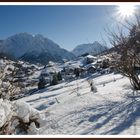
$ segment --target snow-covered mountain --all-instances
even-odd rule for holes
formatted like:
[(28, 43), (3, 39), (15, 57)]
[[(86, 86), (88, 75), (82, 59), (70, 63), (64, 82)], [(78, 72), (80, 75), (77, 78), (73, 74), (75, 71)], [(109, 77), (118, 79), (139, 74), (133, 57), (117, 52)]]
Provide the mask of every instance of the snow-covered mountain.
[(1, 41), (0, 45), (1, 45), (0, 49), (0, 53), (5, 53), (5, 54), (10, 56), (11, 58), (25, 60), (29, 62), (36, 63), (48, 64), (48, 61), (62, 61), (62, 59), (66, 59), (71, 60), (69, 59), (74, 59), (75, 57), (72, 53), (67, 51), (68, 50), (63, 49), (58, 45), (51, 40), (39, 34), (33, 36), (33, 35), (26, 33), (21, 33), (12, 36), (2, 41)]
[(96, 42), (85, 44), (81, 44), (75, 47), (72, 52), (74, 55), (79, 56), (84, 54), (87, 53), (94, 55), (98, 54), (106, 50), (107, 48), (107, 47), (100, 44), (99, 42), (95, 41)]

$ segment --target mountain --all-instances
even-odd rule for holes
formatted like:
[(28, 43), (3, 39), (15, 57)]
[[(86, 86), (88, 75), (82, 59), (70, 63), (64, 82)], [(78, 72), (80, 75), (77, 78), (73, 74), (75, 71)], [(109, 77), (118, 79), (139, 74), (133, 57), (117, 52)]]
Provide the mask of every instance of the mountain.
[(95, 41), (94, 43), (82, 44), (79, 45), (74, 48), (72, 52), (75, 56), (80, 56), (86, 53), (93, 54), (91, 55), (96, 55), (106, 50), (107, 48), (107, 47), (100, 44), (99, 42)]
[(2, 41), (0, 41), (0, 53), (1, 53), (5, 54), (14, 59), (23, 60), (27, 61), (31, 63), (37, 63), (46, 64), (50, 61), (63, 61), (61, 60), (66, 59), (70, 60), (75, 58), (75, 56), (70, 52), (62, 48), (54, 42), (51, 40), (39, 34), (33, 36), (33, 35), (26, 33), (21, 33), (14, 35)]

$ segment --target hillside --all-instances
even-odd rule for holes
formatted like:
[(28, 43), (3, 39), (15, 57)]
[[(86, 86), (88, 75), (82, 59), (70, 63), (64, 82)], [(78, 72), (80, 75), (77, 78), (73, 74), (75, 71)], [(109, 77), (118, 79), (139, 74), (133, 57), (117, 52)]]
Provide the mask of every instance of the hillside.
[[(18, 90), (18, 88), (15, 81), (20, 81), (16, 83), (20, 86), (21, 90), (10, 96), (11, 101), (1, 99), (0, 102), (1, 106), (0, 109), (2, 116), (0, 119), (0, 127), (14, 114), (11, 108), (16, 107), (17, 109), (17, 115), (23, 122), (21, 123), (28, 126), (22, 131), (17, 123), (11, 124), (15, 126), (11, 128), (15, 135), (19, 134), (32, 135), (92, 135), (136, 135), (140, 134), (140, 112), (139, 114), (140, 106), (140, 91), (134, 91), (130, 83), (129, 79), (123, 76), (117, 71), (109, 66), (112, 60), (109, 54), (107, 55), (99, 56), (95, 57), (90, 55), (78, 58), (77, 60), (66, 61), (63, 63), (49, 62), (49, 64), (44, 67), (38, 65), (38, 66), (20, 61), (16, 62), (9, 60), (5, 58), (1, 58), (0, 65), (1, 71), (3, 72), (1, 76), (5, 78), (0, 81), (2, 96), (4, 89), (6, 95), (8, 94), (6, 86), (10, 83), (14, 86), (14, 89)], [(61, 73), (62, 79), (58, 81), (56, 85), (51, 84), (54, 76), (59, 72)], [(42, 76), (47, 81), (45, 86), (41, 89), (38, 88), (38, 84), (41, 78)], [(17, 69), (14, 79), (12, 77), (12, 69)], [(79, 70), (80, 72), (78, 76), (75, 70)], [(92, 60), (91, 62), (87, 61), (88, 59)], [(4, 134), (1, 130), (0, 133)], [(6, 114), (10, 113), (10, 115)]]
[(64, 83), (41, 90), (33, 95), (20, 99), (30, 104), (34, 108), (42, 112), (46, 113), (46, 126), (42, 127), (38, 132), (44, 135), (57, 135), (55, 134), (63, 135), (61, 134), (70, 135), (118, 135), (116, 134), (123, 135), (127, 135), (140, 134), (138, 130), (139, 130), (140, 113), (139, 112), (140, 103), (139, 96), (131, 96), (133, 91), (131, 87), (128, 79), (124, 77), (119, 74), (110, 74), (98, 76), (95, 73), (89, 80), (93, 80), (97, 88), (97, 92), (91, 92), (89, 84), (86, 78), (84, 79), (79, 79), (68, 83)]
[(70, 60), (75, 58), (75, 56), (73, 54), (62, 48), (51, 40), (42, 36), (38, 34), (33, 36), (33, 35), (26, 33), (21, 33), (12, 36), (0, 42), (0, 53), (4, 53), (5, 54), (11, 58), (19, 60), (24, 60), (31, 63), (37, 63), (46, 64), (50, 61), (58, 61), (62, 62), (63, 58), (64, 59)]
[[(114, 71), (109, 71), (109, 69), (105, 68), (99, 71), (98, 66), (96, 71), (88, 71), (89, 65), (94, 66), (105, 59), (104, 57), (97, 58), (93, 63), (87, 64), (84, 66), (82, 62), (84, 58), (80, 58), (76, 61), (68, 61), (63, 64), (51, 62), (44, 68), (39, 66), (28, 64), (30, 63), (23, 63), (21, 60), (19, 63), (6, 59), (5, 60), (1, 59), (0, 63), (0, 67), (5, 68), (3, 71), (8, 74), (3, 81), (0, 81), (1, 86), (4, 88), (8, 84), (7, 80), (11, 79), (11, 71), (8, 71), (15, 67), (18, 71), (18, 75), (16, 74), (13, 80), (18, 77), (19, 83), (23, 86), (24, 84), (26, 88), (22, 88), (27, 90), (25, 93), (21, 91), (22, 94), (16, 94), (12, 96), (11, 101), (1, 99), (0, 102), (1, 105), (0, 110), (2, 113), (2, 118), (0, 118), (0, 128), (5, 123), (7, 119), (13, 115), (13, 111), (10, 106), (18, 108), (17, 116), (21, 118), (26, 125), (28, 124), (26, 131), (21, 130), (18, 128), (13, 127), (12, 130), (14, 130), (14, 134), (55, 135), (123, 135), (130, 135), (139, 134), (140, 124), (140, 115), (139, 111), (140, 103), (140, 91), (134, 91), (130, 83), (129, 79)], [(44, 74), (44, 78), (51, 78), (51, 74), (54, 74), (58, 71), (63, 72), (63, 79), (56, 85), (50, 85), (49, 83), (42, 89), (36, 89), (39, 81), (40, 74)], [(81, 73), (79, 78), (75, 76), (73, 69), (82, 67), (84, 71)], [(36, 119), (34, 119), (34, 115), (37, 113)], [(17, 126), (17, 123), (12, 125)], [(9, 113), (12, 115), (5, 115)], [(38, 126), (38, 123), (42, 125)], [(20, 69), (18, 68), (20, 65)], [(25, 71), (27, 72), (25, 75)], [(91, 86), (91, 82), (93, 86)], [(17, 87), (14, 89), (18, 89)], [(91, 89), (95, 89), (92, 91)], [(37, 122), (34, 124), (33, 122)]]

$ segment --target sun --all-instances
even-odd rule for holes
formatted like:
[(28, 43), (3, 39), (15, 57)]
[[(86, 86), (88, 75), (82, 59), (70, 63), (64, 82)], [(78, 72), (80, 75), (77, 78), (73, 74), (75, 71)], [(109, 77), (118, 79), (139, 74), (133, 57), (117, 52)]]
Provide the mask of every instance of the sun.
[(122, 4), (118, 6), (118, 14), (120, 17), (120, 18), (124, 19), (129, 18), (133, 16), (134, 16), (135, 12), (135, 5), (129, 4)]

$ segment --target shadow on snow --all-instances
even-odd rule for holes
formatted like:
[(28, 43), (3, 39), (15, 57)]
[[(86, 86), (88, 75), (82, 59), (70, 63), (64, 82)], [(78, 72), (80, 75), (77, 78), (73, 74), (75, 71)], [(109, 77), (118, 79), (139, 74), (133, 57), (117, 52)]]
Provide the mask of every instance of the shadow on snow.
[[(120, 133), (126, 129), (128, 129), (132, 124), (133, 126), (135, 122), (140, 116), (140, 96), (127, 96), (123, 102), (113, 102), (108, 104), (100, 105), (95, 108), (96, 107), (92, 108), (92, 107), (88, 109), (88, 111), (92, 111), (94, 112), (98, 111), (98, 113), (94, 115), (89, 117), (88, 120), (89, 122), (93, 122), (95, 124), (85, 130), (84, 131), (84, 132), (80, 134), (84, 135), (89, 134), (109, 135), (116, 135)], [(98, 134), (98, 130), (101, 129), (102, 129), (103, 126), (105, 128), (102, 133), (100, 130)], [(110, 124), (110, 128), (107, 128), (106, 130), (106, 125)], [(101, 118), (102, 116), (102, 120)]]

